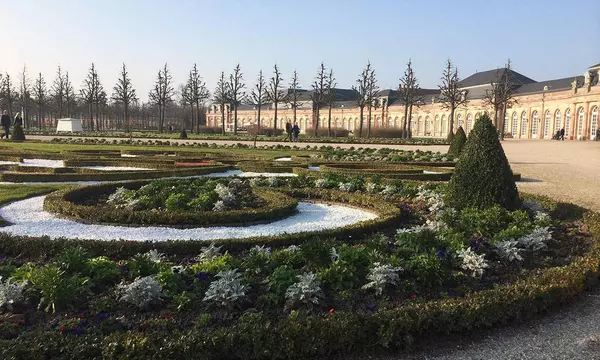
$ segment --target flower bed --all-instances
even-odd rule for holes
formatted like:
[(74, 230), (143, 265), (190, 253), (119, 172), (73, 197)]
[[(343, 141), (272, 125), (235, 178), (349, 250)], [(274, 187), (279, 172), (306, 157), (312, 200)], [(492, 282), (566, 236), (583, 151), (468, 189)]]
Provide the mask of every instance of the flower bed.
[[(10, 288), (12, 312), (26, 314), (22, 323), (17, 320), (1, 333), (0, 354), (5, 358), (34, 358), (42, 353), (45, 357), (172, 358), (241, 359), (263, 359), (312, 358), (373, 349), (406, 347), (425, 338), (431, 338), (450, 333), (465, 332), (530, 317), (577, 296), (597, 278), (600, 261), (597, 239), (600, 234), (600, 215), (569, 205), (538, 198), (545, 208), (529, 202), (528, 209), (511, 212), (497, 208), (479, 212), (467, 209), (456, 213), (445, 207), (438, 193), (425, 186), (412, 199), (415, 222), (392, 236), (356, 237), (352, 242), (328, 240), (324, 237), (295, 246), (276, 249), (258, 246), (236, 254), (230, 254), (216, 247), (192, 248), (173, 257), (171, 252), (149, 251), (133, 256), (128, 244), (122, 246), (117, 258), (97, 256), (98, 248), (88, 247), (88, 251), (72, 246), (58, 253), (47, 252), (53, 259), (45, 264), (24, 264), (8, 255), (0, 265), (0, 272), (12, 282), (1, 281), (4, 288)], [(48, 296), (40, 279), (54, 279), (60, 291)], [(34, 306), (41, 301), (41, 309), (58, 312), (45, 317), (35, 316)], [(36, 249), (30, 249), (25, 258), (35, 258)], [(506, 244), (514, 238), (517, 244)]]
[[(241, 194), (238, 188), (231, 190), (225, 186), (239, 180), (223, 180), (219, 182), (205, 178), (200, 179), (162, 180), (97, 185), (62, 191), (47, 196), (44, 203), (44, 210), (89, 223), (123, 224), (132, 225), (164, 225), (180, 227), (194, 227), (224, 225), (246, 226), (255, 223), (272, 221), (290, 216), (296, 211), (297, 201), (281, 193), (266, 189), (258, 190), (257, 195), (249, 194)], [(218, 193), (214, 190), (215, 185), (225, 189)]]

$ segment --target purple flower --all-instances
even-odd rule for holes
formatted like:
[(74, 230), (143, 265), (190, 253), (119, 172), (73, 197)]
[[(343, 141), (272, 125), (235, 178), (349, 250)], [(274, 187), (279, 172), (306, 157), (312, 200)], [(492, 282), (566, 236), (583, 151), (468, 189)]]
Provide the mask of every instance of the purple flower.
[(200, 281), (208, 281), (209, 279), (208, 273), (204, 272), (201, 272), (194, 274), (194, 277)]
[(128, 270), (128, 265), (126, 264), (120, 264), (119, 266), (119, 270), (123, 272), (129, 271)]
[(393, 242), (389, 242), (387, 246), (388, 246), (389, 249), (393, 250), (397, 248), (397, 245)]
[(89, 323), (85, 320), (81, 321), (79, 325), (82, 327), (86, 327), (88, 324)]
[(482, 275), (480, 280), (483, 282), (487, 281), (487, 276), (484, 274)]
[(375, 305), (369, 306), (367, 308), (370, 312), (374, 312), (377, 308), (377, 307), (376, 303)]
[(0, 262), (3, 262), (4, 258), (3, 256), (0, 256)]
[(449, 297), (456, 297), (457, 295), (457, 293), (453, 291), (449, 291), (448, 294)]
[(99, 320), (102, 321), (107, 320), (109, 318), (109, 314), (104, 312), (102, 312), (97, 315)]

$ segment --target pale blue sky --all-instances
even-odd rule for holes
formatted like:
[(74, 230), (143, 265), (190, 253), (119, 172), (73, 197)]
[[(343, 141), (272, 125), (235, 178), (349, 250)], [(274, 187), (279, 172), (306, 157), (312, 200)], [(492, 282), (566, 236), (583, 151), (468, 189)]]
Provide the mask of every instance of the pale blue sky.
[(506, 0), (502, 1), (464, 0), (300, 0), (170, 0), (0, 0), (0, 26), (3, 36), (0, 42), (0, 70), (16, 76), (25, 63), (32, 78), (40, 71), (50, 84), (58, 64), (69, 71), (77, 89), (91, 62), (95, 62), (105, 88), (112, 90), (122, 62), (127, 64), (139, 95), (144, 101), (159, 68), (168, 61), (176, 83), (184, 82), (190, 67), (196, 62), (211, 92), (221, 71), (230, 72), (239, 61), (247, 83), (253, 82), (260, 68), (269, 74), (274, 63), (279, 63), (286, 85), (294, 69), (298, 70), (303, 87), (308, 88), (321, 61), (333, 68), (340, 87), (351, 87), (368, 59), (374, 65), (381, 88), (396, 87), (410, 57), (422, 87), (436, 88), (447, 56), (456, 63), (463, 78), (475, 72), (500, 67), (510, 57), (516, 70), (538, 81), (582, 74), (587, 67), (600, 62), (600, 0)]

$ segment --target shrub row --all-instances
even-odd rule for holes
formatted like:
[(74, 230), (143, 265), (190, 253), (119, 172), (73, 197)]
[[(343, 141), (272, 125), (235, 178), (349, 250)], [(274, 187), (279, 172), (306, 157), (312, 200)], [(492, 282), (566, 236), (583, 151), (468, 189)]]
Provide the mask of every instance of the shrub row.
[(99, 205), (94, 206), (77, 204), (84, 199), (94, 200), (103, 195), (111, 194), (120, 186), (130, 189), (138, 189), (149, 181), (136, 181), (138, 182), (116, 183), (104, 184), (61, 190), (47, 196), (44, 203), (44, 210), (88, 223), (139, 225), (164, 225), (188, 228), (193, 227), (225, 225), (230, 226), (248, 226), (253, 224), (273, 221), (295, 214), (298, 201), (280, 192), (266, 189), (257, 189), (257, 194), (267, 202), (262, 207), (219, 212), (205, 211), (177, 211), (131, 210)]
[(294, 167), (307, 167), (307, 165), (295, 164), (292, 165), (292, 162), (286, 162), (264, 161), (242, 161), (237, 163), (237, 167), (241, 170), (247, 172), (274, 173), (283, 173), (292, 172)]
[(112, 172), (106, 171), (102, 171), (90, 173), (52, 174), (28, 173), (4, 173), (0, 174), (0, 180), (8, 182), (62, 182), (85, 181), (118, 181), (161, 178), (166, 177), (181, 177), (203, 175), (211, 173), (224, 171), (232, 169), (232, 166), (226, 165), (217, 165), (201, 167), (164, 170), (140, 171), (118, 171)]
[(129, 359), (281, 359), (325, 357), (353, 352), (372, 351), (376, 349), (394, 349), (407, 347), (425, 338), (434, 339), (439, 336), (454, 333), (466, 333), (474, 330), (527, 319), (575, 298), (598, 280), (600, 261), (600, 249), (597, 242), (600, 235), (600, 216), (596, 213), (581, 210), (565, 204), (555, 204), (554, 215), (576, 217), (583, 221), (593, 235), (595, 242), (589, 253), (574, 259), (569, 265), (545, 269), (543, 273), (490, 289), (469, 293), (463, 297), (421, 302), (410, 302), (394, 308), (369, 313), (336, 311), (326, 315), (308, 317), (298, 313), (273, 323), (260, 314), (246, 313), (236, 324), (217, 328), (200, 327), (190, 330), (165, 330), (151, 331), (135, 330), (103, 336), (92, 334), (78, 337), (61, 335), (56, 330), (37, 333), (28, 333), (14, 340), (0, 340), (1, 358), (62, 359), (78, 358)]
[(331, 137), (335, 138), (348, 137), (349, 135), (349, 130), (342, 128), (331, 128), (331, 131), (326, 127), (319, 128), (317, 134), (314, 128), (305, 129), (305, 135), (309, 137)]

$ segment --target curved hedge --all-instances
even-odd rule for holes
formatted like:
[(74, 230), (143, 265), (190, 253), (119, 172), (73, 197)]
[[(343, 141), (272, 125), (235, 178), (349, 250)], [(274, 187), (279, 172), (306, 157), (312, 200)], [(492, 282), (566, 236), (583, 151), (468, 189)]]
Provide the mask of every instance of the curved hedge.
[(241, 170), (247, 172), (275, 173), (283, 173), (292, 172), (294, 167), (306, 168), (309, 165), (297, 164), (290, 162), (264, 161), (242, 161), (237, 163), (237, 167)]
[(85, 181), (118, 181), (148, 179), (153, 179), (167, 177), (181, 177), (201, 175), (226, 171), (234, 168), (228, 165), (216, 165), (214, 166), (208, 166), (192, 168), (184, 168), (180, 169), (176, 168), (160, 170), (132, 171), (100, 171), (88, 173), (59, 173), (55, 174), (37, 173), (4, 173), (0, 174), (0, 181), (13, 182), (62, 182)]
[(145, 226), (160, 225), (175, 227), (183, 227), (224, 226), (248, 226), (254, 224), (274, 221), (295, 214), (298, 201), (280, 192), (267, 189), (258, 189), (257, 194), (267, 203), (262, 207), (219, 212), (205, 211), (170, 211), (138, 210), (134, 211), (103, 205), (92, 206), (75, 203), (83, 199), (92, 199), (113, 193), (120, 186), (130, 189), (136, 189), (148, 183), (148, 181), (137, 181), (139, 182), (116, 183), (104, 184), (61, 190), (47, 196), (44, 202), (44, 210), (88, 223), (94, 223), (118, 225), (141, 225)]
[(337, 311), (321, 316), (306, 316), (299, 314), (271, 322), (260, 314), (245, 313), (237, 322), (220, 327), (202, 327), (185, 330), (168, 329), (156, 331), (132, 330), (114, 333), (103, 337), (96, 334), (85, 334), (79, 337), (61, 335), (56, 330), (28, 333), (13, 340), (0, 340), (1, 358), (57, 358), (68, 359), (78, 357), (112, 359), (178, 359), (280, 359), (324, 357), (356, 351), (371, 351), (378, 349), (407, 347), (425, 337), (433, 339), (446, 334), (467, 332), (529, 318), (562, 303), (570, 302), (598, 280), (600, 261), (600, 215), (568, 204), (553, 204), (553, 216), (564, 219), (581, 220), (593, 235), (594, 244), (587, 254), (574, 258), (568, 265), (544, 269), (544, 272), (492, 289), (469, 293), (463, 297), (423, 302), (409, 302), (397, 307), (369, 312), (355, 312)]

